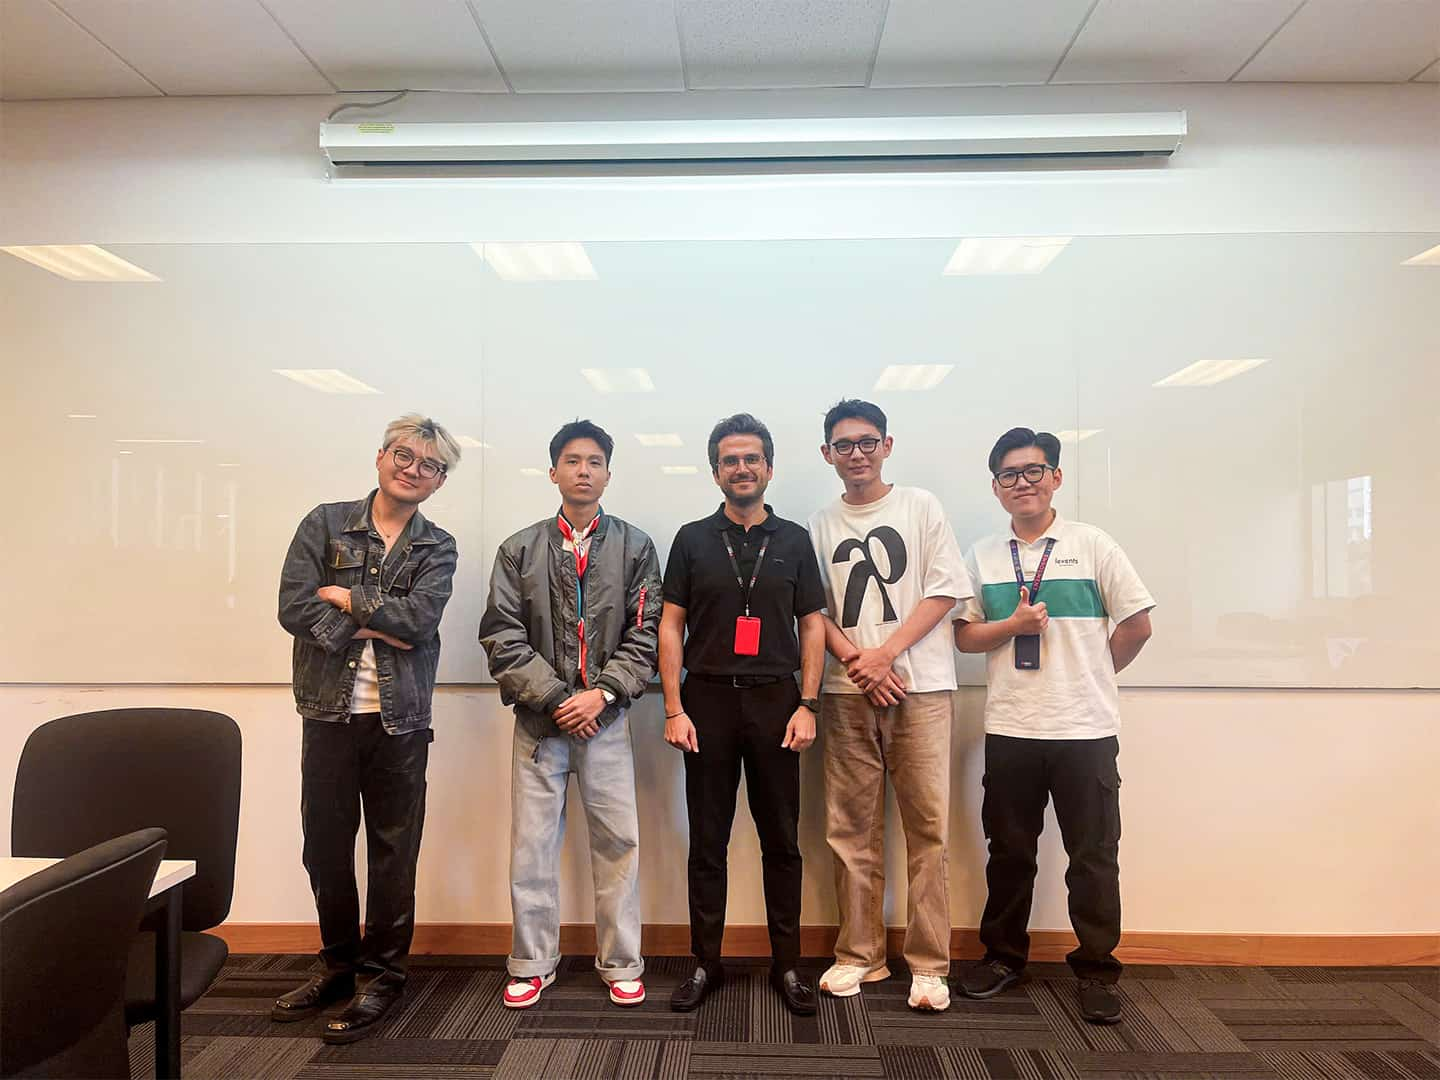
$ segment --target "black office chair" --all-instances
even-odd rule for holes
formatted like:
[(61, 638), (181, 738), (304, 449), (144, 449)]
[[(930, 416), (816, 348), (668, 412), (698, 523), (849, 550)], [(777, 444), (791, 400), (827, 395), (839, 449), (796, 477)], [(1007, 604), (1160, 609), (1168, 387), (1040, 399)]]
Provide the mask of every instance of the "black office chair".
[(157, 869), (166, 849), (166, 831), (153, 827), (100, 843), (33, 875), (0, 893), (0, 1077), (128, 1077), (130, 1073), (124, 1005), (125, 982), (130, 948)]
[[(241, 736), (235, 721), (220, 713), (190, 709), (142, 708), (106, 710), (59, 718), (36, 728), (23, 747), (15, 784), (12, 821), (12, 854), (63, 857), (119, 832), (152, 826), (164, 827), (169, 835), (168, 858), (195, 860), (196, 876), (183, 884), (180, 991), (181, 1008), (187, 1008), (208, 990), (229, 954), (221, 938), (203, 932), (225, 921), (232, 900), (240, 798)], [(131, 1025), (156, 1018), (154, 915), (131, 944), (125, 1018)]]

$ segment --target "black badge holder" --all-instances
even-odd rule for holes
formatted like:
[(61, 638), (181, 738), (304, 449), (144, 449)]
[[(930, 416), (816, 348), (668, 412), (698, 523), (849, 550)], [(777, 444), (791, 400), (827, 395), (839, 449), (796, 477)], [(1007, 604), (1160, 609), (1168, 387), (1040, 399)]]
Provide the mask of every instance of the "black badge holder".
[[(1014, 665), (1017, 670), (1040, 670), (1040, 634), (1027, 634), (1014, 637)], [(1047, 564), (1056, 541), (1053, 537), (1048, 540), (1029, 590), (1030, 604), (1035, 603)], [(1025, 583), (1016, 541), (1012, 539), (1009, 544), (1018, 587), (1024, 589)]]

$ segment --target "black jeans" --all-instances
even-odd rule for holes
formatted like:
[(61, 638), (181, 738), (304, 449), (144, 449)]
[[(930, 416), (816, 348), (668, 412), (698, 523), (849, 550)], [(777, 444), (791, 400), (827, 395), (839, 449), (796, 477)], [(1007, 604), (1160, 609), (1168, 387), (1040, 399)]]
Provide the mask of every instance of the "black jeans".
[[(385, 733), (378, 713), (351, 716), (347, 724), (305, 719), (302, 748), (302, 789), (303, 857), (316, 901), (323, 947), (320, 956), (329, 972), (353, 972), (397, 990), (406, 979), (406, 961), (414, 931), (416, 870), (424, 820), (428, 750), (434, 734), (430, 729), (399, 735)], [(366, 830), (368, 879), (364, 937), (359, 932), (359, 903), (354, 862), (354, 847), (363, 805)]]
[(1027, 931), (1037, 866), (1036, 853), (1048, 799), (1053, 795), (1057, 819), (1070, 864), (1065, 877), (1071, 921), (1080, 945), (1066, 957), (1076, 976), (1115, 982), (1123, 969), (1113, 955), (1121, 930), (1118, 854), (1120, 834), (1118, 739), (1048, 740), (986, 735), (982, 824), (990, 845), (986, 872), (988, 893), (979, 935), (986, 948), (986, 960), (998, 960), (1017, 970), (1027, 962), (1030, 939)]
[(720, 964), (728, 885), (727, 853), (743, 765), (749, 805), (761, 845), (763, 886), (774, 969), (782, 972), (795, 966), (799, 957), (799, 925), (802, 890), (802, 860), (797, 837), (799, 810), (799, 754), (781, 746), (789, 719), (799, 704), (800, 692), (792, 677), (757, 687), (741, 688), (690, 678), (682, 688), (682, 702), (697, 732), (699, 753), (685, 753), (686, 795), (690, 833), (688, 879), (693, 953), (703, 965), (713, 968)]

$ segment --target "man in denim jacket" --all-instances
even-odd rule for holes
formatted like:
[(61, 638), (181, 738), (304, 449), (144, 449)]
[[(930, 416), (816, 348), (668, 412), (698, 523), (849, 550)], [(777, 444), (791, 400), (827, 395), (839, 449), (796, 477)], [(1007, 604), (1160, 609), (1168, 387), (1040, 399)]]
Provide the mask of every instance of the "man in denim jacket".
[(553, 979), (559, 960), (559, 859), (569, 775), (575, 773), (589, 829), (597, 941), (596, 967), (615, 1005), (632, 1006), (643, 1002), (637, 818), (633, 758), (625, 708), (643, 693), (655, 669), (661, 603), (659, 561), (650, 538), (635, 526), (601, 511), (600, 500), (608, 481), (613, 439), (597, 425), (579, 420), (563, 426), (550, 443), (551, 473), (563, 499), (560, 512), (513, 535), (500, 546), (479, 633), (504, 702), (517, 710), (512, 759), (511, 879), (513, 939), (503, 1004), (511, 1009), (532, 1007)]
[[(379, 487), (363, 500), (319, 505), (302, 520), (285, 558), (279, 594), (279, 622), (293, 637), (293, 687), (298, 711), (304, 719), (302, 750), (303, 857), (316, 899), (326, 972), (276, 1000), (271, 1018), (283, 1022), (306, 1019), (333, 1002), (350, 1001), (323, 1031), (326, 1043), (350, 1043), (367, 1035), (402, 993), (415, 916), (415, 876), (423, 826), (432, 700), (440, 647), (438, 626), (451, 592), (457, 555), (454, 539), (419, 513), (418, 506), (441, 487), (461, 456), (457, 442), (434, 420), (410, 413), (388, 425), (376, 459)], [(359, 901), (352, 854), (364, 804), (369, 874), (364, 937), (358, 935)]]

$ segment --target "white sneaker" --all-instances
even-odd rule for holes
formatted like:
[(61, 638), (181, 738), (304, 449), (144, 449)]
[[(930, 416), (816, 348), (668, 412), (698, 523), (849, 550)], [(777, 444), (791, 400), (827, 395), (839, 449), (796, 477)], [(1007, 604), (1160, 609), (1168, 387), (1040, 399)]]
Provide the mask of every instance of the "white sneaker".
[(879, 981), (889, 977), (888, 967), (882, 964), (879, 968), (868, 969), (863, 966), (837, 963), (826, 970), (819, 982), (819, 989), (823, 992), (836, 997), (849, 997), (859, 993), (862, 983)]
[(520, 1009), (528, 1008), (537, 1003), (544, 989), (555, 981), (555, 973), (551, 972), (543, 976), (525, 977), (512, 977), (504, 990), (503, 1001), (504, 1007)]
[(907, 1003), (912, 1009), (937, 1012), (948, 1009), (950, 1002), (950, 992), (946, 979), (935, 975), (917, 974), (912, 977), (911, 989)]
[(645, 1001), (645, 990), (642, 980), (620, 980), (608, 983), (610, 1001), (616, 1005), (624, 1007), (637, 1006)]

